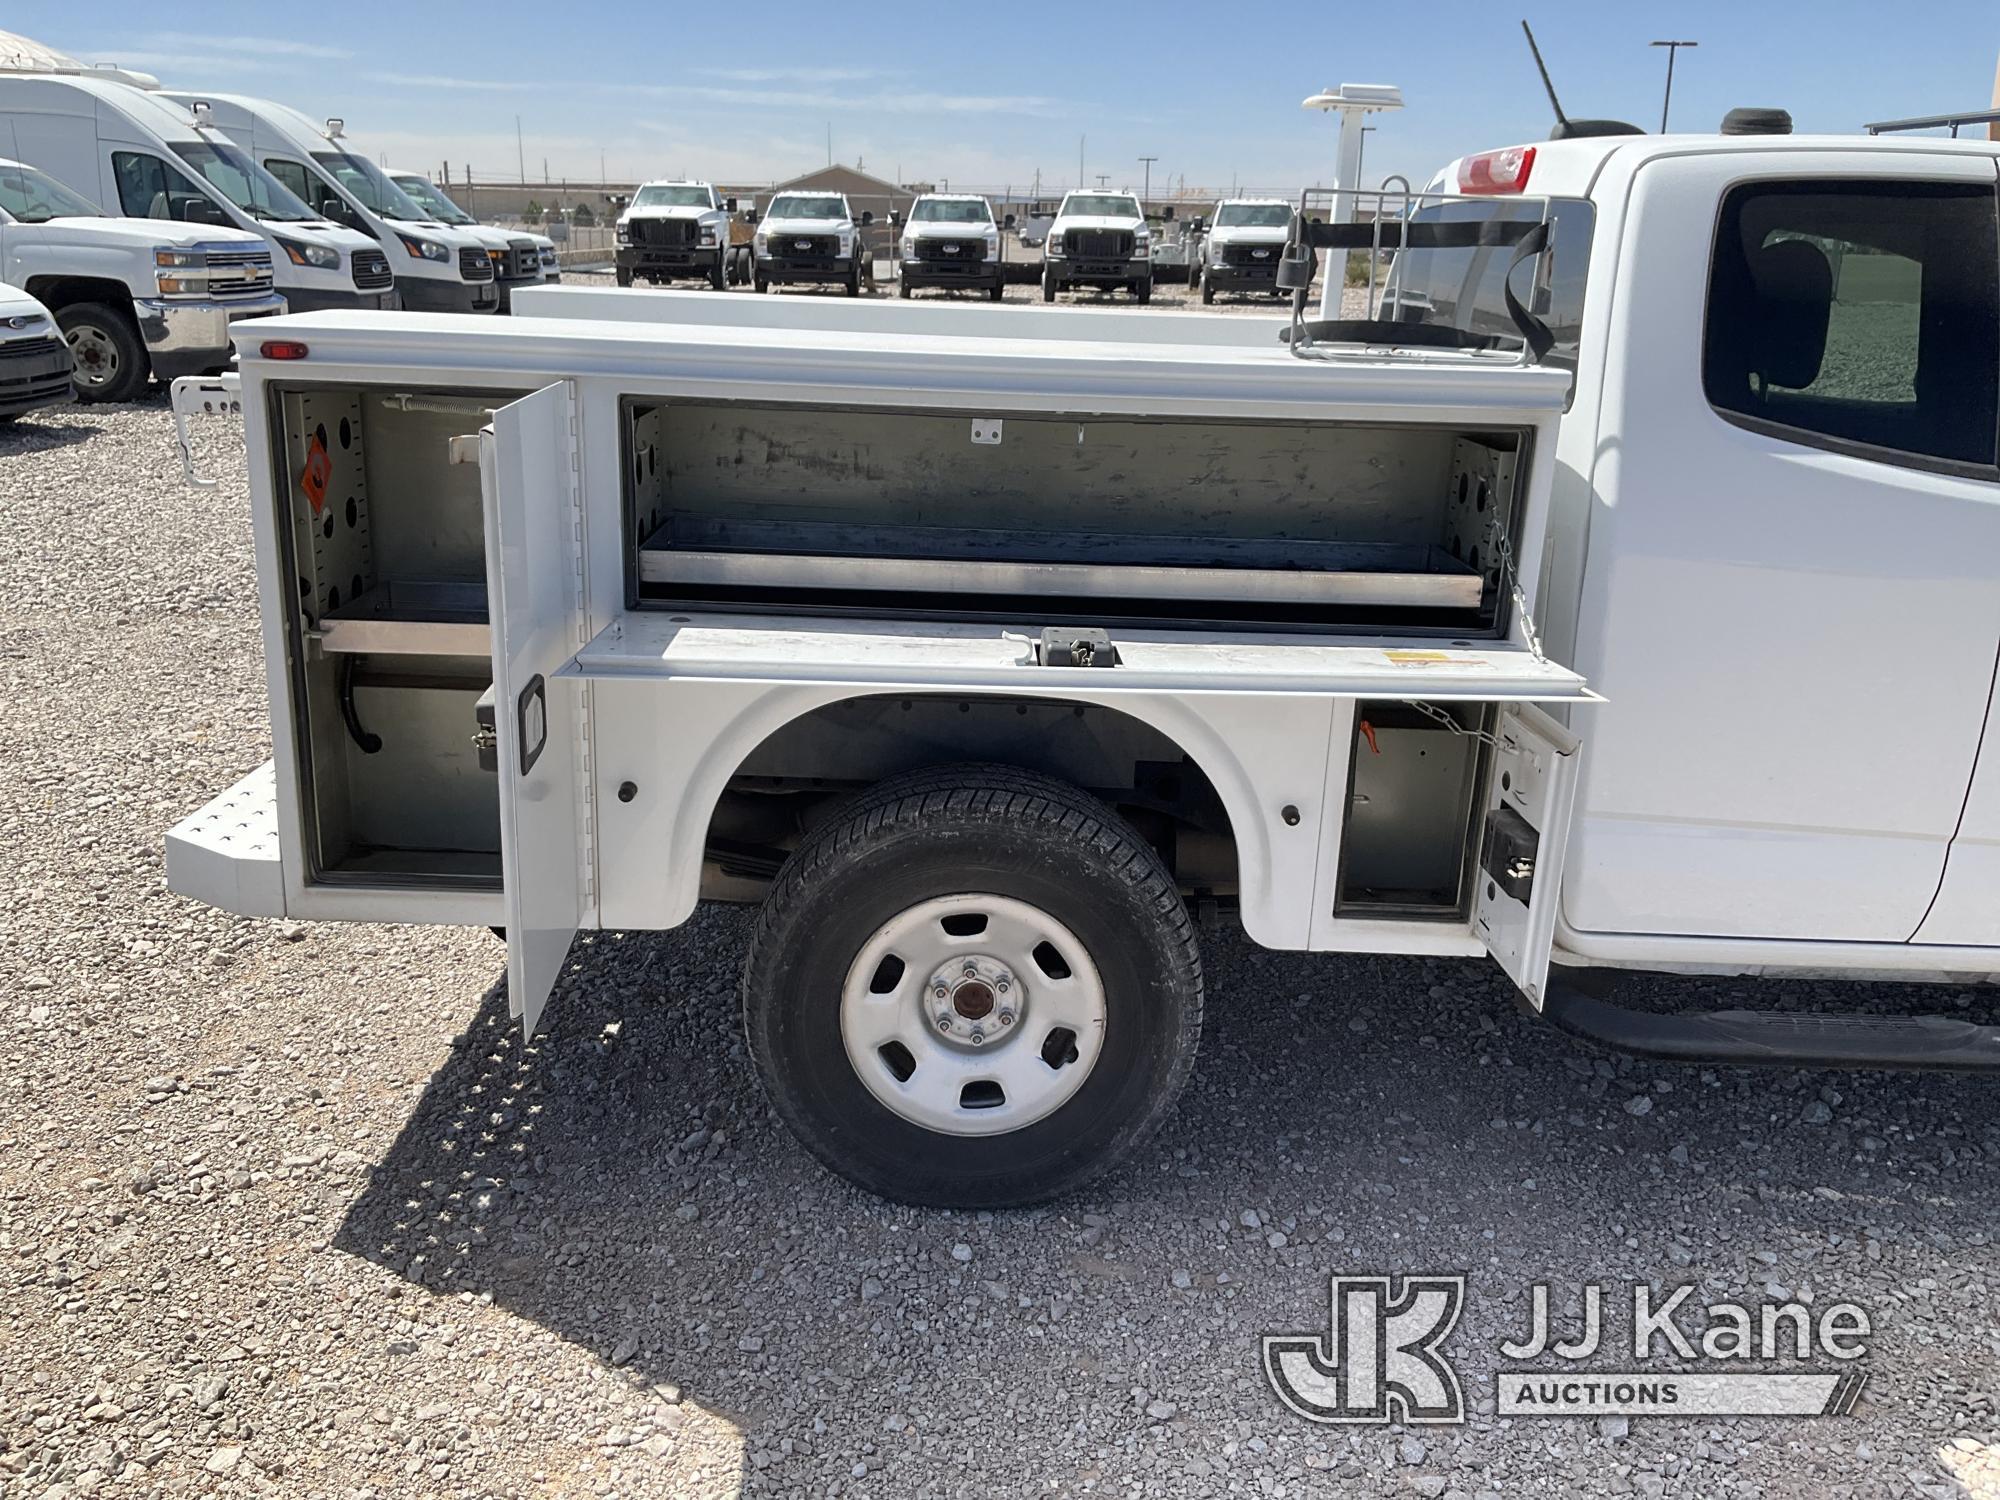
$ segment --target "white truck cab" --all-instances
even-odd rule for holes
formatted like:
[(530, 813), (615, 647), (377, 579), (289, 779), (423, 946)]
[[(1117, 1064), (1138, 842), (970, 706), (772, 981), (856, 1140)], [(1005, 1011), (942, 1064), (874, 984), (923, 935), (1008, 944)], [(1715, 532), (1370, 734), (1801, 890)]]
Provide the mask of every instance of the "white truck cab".
[(892, 214), (892, 228), (898, 230), (898, 276), (901, 297), (909, 298), (915, 290), (926, 287), (972, 288), (986, 291), (993, 302), (1003, 300), (1006, 270), (1001, 257), (1001, 234), (989, 201), (981, 195), (930, 193), (917, 197), (906, 222), (898, 224)]
[(1530, 1011), (1617, 1048), (1691, 1060), (2000, 1071), (2000, 1028), (1942, 1015), (1666, 1014), (1611, 1004), (1575, 978), (1585, 968), (1991, 980), (2000, 967), (2000, 211), (2000, 145), (1929, 140), (1631, 137), (1555, 142), (1466, 158), (1449, 197), (1382, 224), (1295, 223), (1280, 284), (1308, 291), (1314, 251), (1393, 250), (1392, 298), (1362, 321), (833, 304), (546, 289), (510, 327), (307, 314), (238, 333), (275, 756), (168, 835), (171, 887), (249, 915), (503, 926), (510, 1005), (534, 1029), (581, 930), (674, 927), (704, 898), (762, 902), (743, 981), (750, 1064), (805, 1150), (862, 1185), (907, 1201), (990, 1207), (1064, 1192), (1145, 1143), (1194, 1065), (1204, 1001), (1196, 915), (1232, 919), (1270, 948), (1494, 959)]
[(120, 76), (86, 70), (73, 74), (0, 72), (0, 155), (27, 162), (90, 198), (98, 207), (114, 215), (244, 231), (262, 239), (271, 252), (275, 289), (293, 309), (395, 306), (388, 262), (371, 239), (329, 222), (260, 169), (204, 116)]
[(330, 218), (372, 239), (389, 261), (401, 303), (408, 310), (494, 313), (500, 307), (493, 247), (484, 237), (440, 223), (407, 197), (374, 162), (347, 147), (338, 119), (322, 125), (286, 106), (244, 95), (167, 91), (160, 96), (190, 107), (201, 104), (216, 127), (296, 196)]
[(1042, 300), (1050, 303), (1061, 292), (1079, 287), (1129, 291), (1141, 304), (1150, 301), (1152, 288), (1151, 233), (1137, 197), (1128, 193), (1077, 190), (1065, 194), (1043, 246)]
[(0, 281), (0, 424), (8, 423), (26, 412), (71, 401), (71, 355), (53, 316), (45, 306), (25, 292)]
[(511, 312), (513, 293), (519, 289), (560, 280), (560, 268), (554, 241), (545, 236), (483, 224), (468, 213), (427, 177), (419, 173), (388, 169), (386, 175), (409, 199), (439, 223), (478, 234), (487, 245), (495, 267), (502, 312)]
[(85, 401), (126, 401), (141, 395), (151, 380), (221, 371), (234, 356), (228, 332), (235, 321), (284, 312), (285, 300), (274, 291), (271, 253), (259, 236), (211, 224), (111, 217), (53, 177), (24, 163), (0, 159), (0, 279), (38, 299), (56, 319), (71, 355), (77, 395)]
[(729, 207), (711, 183), (679, 180), (656, 180), (641, 184), (616, 221), (616, 281), (623, 287), (642, 279), (657, 284), (688, 277), (705, 278), (713, 290), (727, 290), (730, 238)]
[(873, 223), (872, 210), (855, 217), (844, 194), (804, 190), (774, 194), (755, 226), (753, 285), (760, 294), (773, 285), (842, 284), (850, 297), (859, 297), (864, 284), (874, 285), (873, 259), (861, 231)]
[(1217, 204), (1202, 246), (1199, 285), (1203, 305), (1212, 304), (1218, 292), (1260, 292), (1275, 296), (1282, 294), (1277, 284), (1277, 265), (1289, 235), (1293, 206), (1288, 200), (1264, 198), (1227, 199)]

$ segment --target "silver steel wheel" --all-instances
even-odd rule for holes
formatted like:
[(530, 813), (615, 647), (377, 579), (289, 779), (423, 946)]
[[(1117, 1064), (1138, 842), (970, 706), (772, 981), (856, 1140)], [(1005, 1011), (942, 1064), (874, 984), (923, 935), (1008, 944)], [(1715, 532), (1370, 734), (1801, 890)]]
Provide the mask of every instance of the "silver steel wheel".
[(90, 388), (101, 388), (111, 385), (118, 379), (122, 362), (117, 346), (105, 330), (90, 324), (80, 324), (68, 329), (66, 336), (74, 361), (74, 379), (77, 384)]
[(975, 893), (934, 898), (907, 909), (877, 929), (849, 967), (842, 988), (840, 1024), (848, 1061), (873, 1097), (898, 1116), (930, 1131), (959, 1136), (996, 1135), (1021, 1129), (1048, 1116), (1074, 1095), (1090, 1074), (1101, 1052), (1107, 1012), (1101, 978), (1086, 949), (1066, 926), (1031, 904), (999, 895)]

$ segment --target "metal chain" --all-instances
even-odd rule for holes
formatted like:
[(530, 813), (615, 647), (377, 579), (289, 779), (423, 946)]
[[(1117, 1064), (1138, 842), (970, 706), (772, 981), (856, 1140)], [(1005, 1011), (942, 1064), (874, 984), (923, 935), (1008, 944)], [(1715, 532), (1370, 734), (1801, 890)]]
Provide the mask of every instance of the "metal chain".
[(1546, 660), (1535, 622), (1529, 607), (1519, 575), (1509, 537), (1502, 518), (1497, 513), (1490, 524), (1488, 534), (1500, 560), (1501, 573), (1510, 588), (1512, 600), (1521, 618), (1527, 642), (1533, 655), (1538, 662)]
[(1501, 748), (1501, 740), (1495, 735), (1482, 729), (1467, 729), (1446, 711), (1433, 704), (1418, 700), (1409, 700), (1409, 705), (1421, 714), (1435, 721), (1457, 736), (1475, 740), (1497, 749)]

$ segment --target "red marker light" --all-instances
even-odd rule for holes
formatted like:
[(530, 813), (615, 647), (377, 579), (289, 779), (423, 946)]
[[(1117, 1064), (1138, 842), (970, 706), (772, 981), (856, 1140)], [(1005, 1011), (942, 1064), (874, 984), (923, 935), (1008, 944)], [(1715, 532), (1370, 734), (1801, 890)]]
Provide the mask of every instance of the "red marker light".
[(1535, 146), (1509, 148), (1479, 154), (1462, 159), (1458, 173), (1459, 192), (1470, 195), (1520, 194), (1526, 187), (1536, 155)]
[(308, 347), (305, 343), (293, 340), (268, 340), (261, 344), (260, 351), (263, 357), (274, 360), (291, 361), (301, 360), (307, 357), (309, 352)]

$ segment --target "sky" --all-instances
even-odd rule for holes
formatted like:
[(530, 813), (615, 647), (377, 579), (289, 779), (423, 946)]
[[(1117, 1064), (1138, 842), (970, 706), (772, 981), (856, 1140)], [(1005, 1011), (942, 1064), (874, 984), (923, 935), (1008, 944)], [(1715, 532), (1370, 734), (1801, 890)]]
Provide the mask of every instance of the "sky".
[[(681, 0), (492, 0), (481, 6), (279, 6), (211, 0), (199, 7), (161, 7), (156, 0), (12, 0), (7, 28), (80, 58), (154, 72), (170, 87), (268, 95), (316, 117), (342, 116), (356, 145), (397, 167), (495, 180), (517, 176), (624, 180), (683, 175), (745, 185), (788, 178), (834, 159), (895, 180), (1055, 190), (1106, 174), (1112, 187), (1151, 186), (1291, 193), (1332, 176), (1334, 122), (1298, 107), (1305, 95), (1343, 82), (1396, 83), (1407, 103), (1367, 137), (1364, 182), (1398, 171), (1420, 182), (1454, 156), (1545, 136), (1552, 119), (1517, 22), (1533, 24), (1566, 112), (1659, 127), (1666, 55), (1652, 39), (1695, 39), (1674, 70), (1673, 125), (1711, 130), (1732, 105), (1784, 106), (1802, 131), (1850, 131), (1872, 120), (1988, 107), (2000, 48), (2000, 7), (1991, 0), (1738, 0), (1639, 5), (1623, 0), (1361, 5), (1049, 4), (1028, 0), (959, 7), (768, 0), (690, 5)], [(393, 17), (393, 30), (340, 24), (357, 16)], [(321, 31), (297, 28), (311, 14), (331, 18)]]

